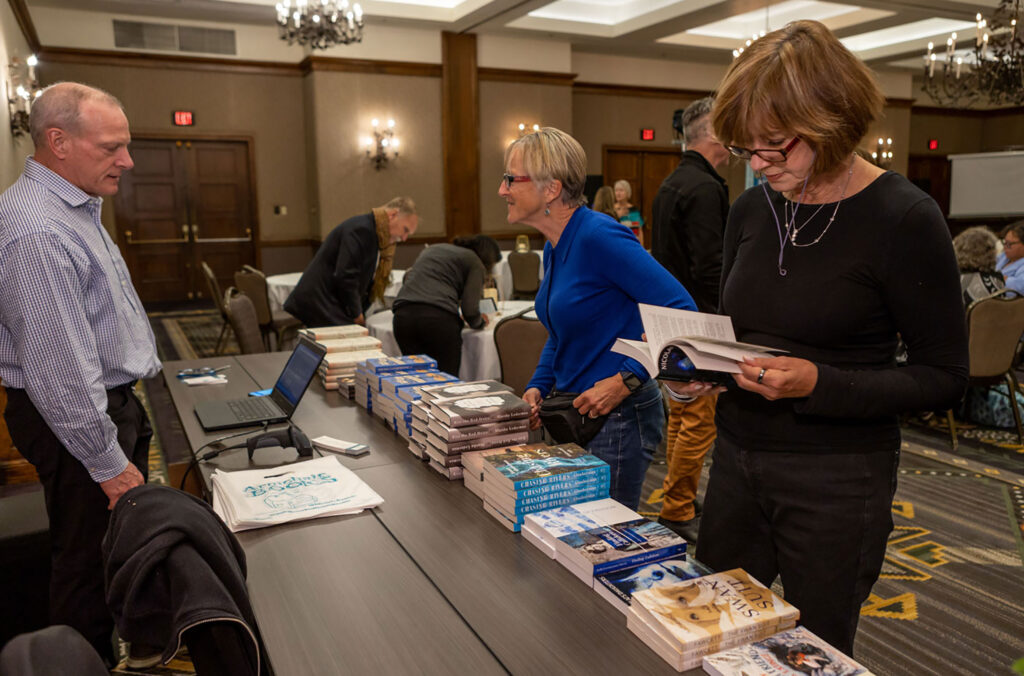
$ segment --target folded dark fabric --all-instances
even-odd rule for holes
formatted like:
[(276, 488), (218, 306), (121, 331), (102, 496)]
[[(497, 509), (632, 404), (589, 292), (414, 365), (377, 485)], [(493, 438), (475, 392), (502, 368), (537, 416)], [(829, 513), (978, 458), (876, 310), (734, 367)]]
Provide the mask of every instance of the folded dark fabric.
[(246, 586), (246, 565), (244, 552), (234, 536), (207, 504), (186, 493), (168, 487), (149, 484), (134, 488), (120, 498), (113, 512), (102, 546), (105, 569), (106, 598), (121, 637), (126, 640), (164, 648), (164, 662), (170, 659), (181, 645), (185, 631), (201, 624), (216, 622), (230, 622), (244, 633), (251, 648), (251, 665), (259, 665), (259, 649), (254, 630), (255, 624)]
[(544, 427), (556, 443), (575, 443), (584, 447), (600, 432), (607, 419), (607, 414), (592, 418), (586, 415), (582, 415), (571, 403), (579, 396), (579, 393), (553, 391), (541, 402), (540, 415), (541, 421)]

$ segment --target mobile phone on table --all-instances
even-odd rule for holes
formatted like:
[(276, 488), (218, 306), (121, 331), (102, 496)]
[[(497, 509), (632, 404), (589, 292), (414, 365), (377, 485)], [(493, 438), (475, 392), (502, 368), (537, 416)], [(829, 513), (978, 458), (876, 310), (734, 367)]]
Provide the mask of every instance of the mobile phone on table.
[(479, 310), (481, 314), (493, 315), (497, 313), (497, 308), (493, 299), (488, 297), (480, 299)]

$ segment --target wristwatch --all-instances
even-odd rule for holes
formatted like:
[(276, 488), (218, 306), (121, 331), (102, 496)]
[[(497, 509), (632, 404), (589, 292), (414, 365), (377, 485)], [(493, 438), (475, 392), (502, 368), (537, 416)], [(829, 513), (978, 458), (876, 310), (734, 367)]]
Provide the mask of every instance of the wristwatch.
[(618, 372), (631, 395), (644, 384), (636, 374), (627, 370)]

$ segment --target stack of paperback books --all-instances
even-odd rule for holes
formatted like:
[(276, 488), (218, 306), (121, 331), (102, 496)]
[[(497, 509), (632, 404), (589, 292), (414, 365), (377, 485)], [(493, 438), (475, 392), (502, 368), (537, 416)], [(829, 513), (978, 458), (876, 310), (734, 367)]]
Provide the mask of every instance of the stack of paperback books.
[(704, 671), (713, 676), (799, 676), (810, 674), (817, 676), (873, 676), (865, 667), (832, 646), (804, 627), (799, 627), (781, 632), (762, 640), (706, 656), (702, 664)]
[(403, 372), (428, 369), (436, 369), (437, 361), (425, 355), (407, 355), (395, 357), (380, 357), (369, 359), (359, 363), (355, 370), (355, 387), (354, 398), (357, 403), (373, 413), (374, 399), (379, 396), (381, 389), (381, 376)]
[[(430, 402), (445, 399), (462, 397), (493, 392), (511, 392), (511, 388), (495, 380), (469, 382), (455, 381), (449, 383), (415, 388), (404, 396), (417, 397), (410, 402), (411, 423), (409, 448), (411, 452), (422, 459), (429, 460), (427, 453), (430, 422), (435, 419), (430, 413)], [(510, 428), (521, 429), (526, 433), (520, 435), (513, 441), (498, 440), (489, 445), (494, 446), (504, 443), (518, 444), (526, 441), (528, 434), (528, 421), (517, 420), (506, 423)], [(476, 439), (494, 435), (494, 427), (479, 430), (474, 426), (463, 428), (462, 435), (464, 439)], [(441, 428), (435, 423), (435, 430)], [(476, 446), (484, 449), (490, 446)]]
[(611, 499), (582, 502), (526, 515), (523, 532), (527, 540), (555, 559), (590, 587), (595, 585), (594, 578), (626, 569), (634, 569), (643, 564), (685, 557), (687, 543), (675, 533), (662, 525), (647, 519), (630, 509)]
[(384, 500), (355, 474), (341, 464), (334, 455), (267, 469), (227, 472), (218, 469), (212, 474), (213, 497), (213, 509), (233, 532), (299, 520), (354, 513), (380, 505)]
[(504, 452), (485, 456), (483, 462), (484, 509), (506, 527), (515, 532), (519, 532), (527, 515), (554, 507), (607, 497), (609, 492), (610, 469), (608, 465), (576, 444), (565, 444), (548, 447), (545, 443), (505, 448)]
[[(507, 387), (495, 381), (482, 381), (435, 388), (420, 388), (421, 397), (429, 405), (425, 451), (432, 468), (452, 480), (463, 478), (461, 455), (464, 451), (482, 450), (502, 445), (522, 443), (528, 439), (530, 406)], [(440, 390), (452, 388), (466, 390), (466, 394), (434, 399)]]
[(706, 655), (763, 639), (777, 632), (793, 628), (799, 616), (797, 609), (776, 595), (740, 568), (634, 592), (627, 616), (627, 627), (679, 672), (698, 667)]
[(595, 591), (624, 614), (628, 613), (631, 602), (632, 594), (640, 590), (663, 586), (711, 574), (712, 570), (692, 557), (684, 556), (643, 564), (638, 566), (595, 576), (594, 581)]
[(357, 364), (368, 359), (386, 356), (381, 350), (381, 343), (379, 339), (369, 336), (366, 328), (357, 324), (309, 329), (302, 329), (299, 333), (315, 341), (325, 348), (327, 353), (320, 365), (318, 372), (324, 388), (330, 390), (338, 390), (345, 396), (351, 399), (354, 393), (354, 375)]
[(484, 489), (484, 458), (488, 456), (503, 453), (508, 449), (505, 445), (493, 448), (475, 451), (463, 451), (461, 457), (463, 472), (463, 480), (465, 487), (482, 500), (485, 496)]
[(455, 376), (435, 369), (426, 369), (401, 372), (397, 374), (381, 377), (381, 398), (386, 399), (390, 410), (393, 429), (407, 441), (412, 437), (412, 411), (413, 403), (421, 398), (420, 391), (423, 387), (459, 381)]

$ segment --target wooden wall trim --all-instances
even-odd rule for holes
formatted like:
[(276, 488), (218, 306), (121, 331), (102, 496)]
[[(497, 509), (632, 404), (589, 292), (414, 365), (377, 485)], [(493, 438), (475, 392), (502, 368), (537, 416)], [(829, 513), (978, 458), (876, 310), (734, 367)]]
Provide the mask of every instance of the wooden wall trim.
[(900, 108), (912, 108), (916, 99), (909, 98), (885, 98), (885, 106)]
[(29, 11), (24, 0), (9, 0), (9, 4), (21, 31), (31, 51), (38, 54), (41, 48), (41, 44)]
[(169, 54), (159, 54), (137, 53), (108, 50), (79, 49), (55, 47), (42, 47), (38, 55), (41, 62), (111, 66), (230, 72), (236, 74), (254, 74), (292, 76), (301, 76), (302, 72), (297, 64), (205, 57), (184, 56)]
[(698, 99), (710, 95), (712, 91), (654, 87), (594, 83), (580, 82), (573, 82), (573, 93), (592, 94), (612, 96), (625, 96), (655, 98), (679, 98)]
[(480, 221), (479, 168), (479, 95), (476, 34), (467, 33), (460, 34), (444, 31), (442, 35), (442, 136), (444, 193), (446, 214), (446, 233), (447, 237), (466, 236), (479, 232)]
[(304, 74), (314, 71), (346, 72), (427, 77), (442, 77), (442, 65), (414, 62), (391, 61), (315, 56), (308, 56), (300, 62), (299, 67)]
[(314, 248), (320, 246), (320, 241), (312, 238), (301, 238), (299, 239), (275, 240), (266, 240), (258, 241), (257, 245), (263, 248), (274, 248), (297, 247), (309, 246)]
[(948, 108), (936, 106), (920, 106), (914, 105), (910, 111), (915, 114), (928, 114), (949, 117), (976, 118), (987, 119), (995, 115), (1014, 114), (1020, 114), (1024, 113), (1024, 106), (980, 110), (957, 108)]
[(478, 68), (478, 80), (483, 81), (511, 82), (563, 86), (572, 86), (577, 75), (572, 73), (559, 73), (540, 71), (521, 70), (497, 68)]

